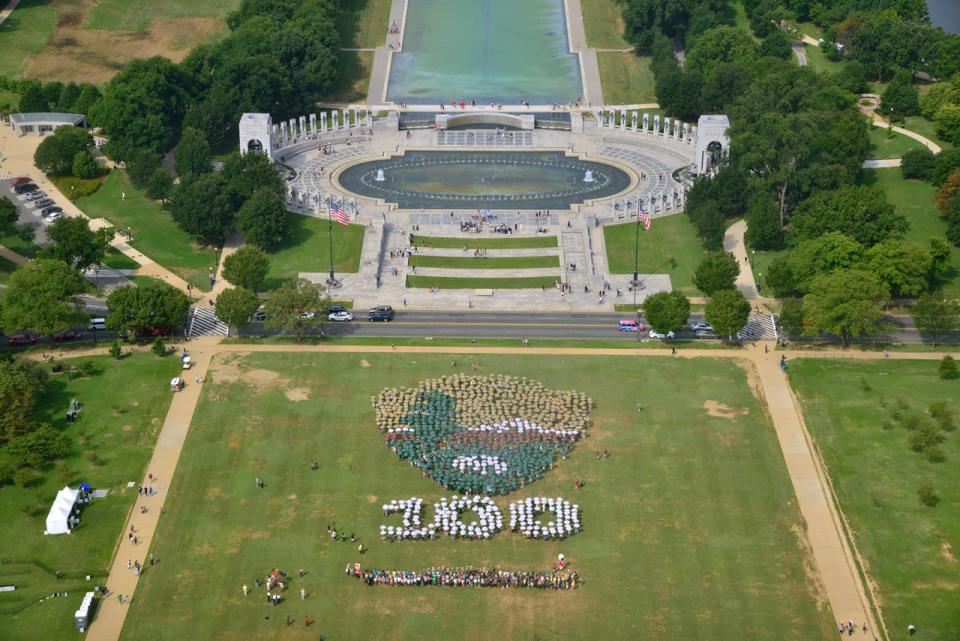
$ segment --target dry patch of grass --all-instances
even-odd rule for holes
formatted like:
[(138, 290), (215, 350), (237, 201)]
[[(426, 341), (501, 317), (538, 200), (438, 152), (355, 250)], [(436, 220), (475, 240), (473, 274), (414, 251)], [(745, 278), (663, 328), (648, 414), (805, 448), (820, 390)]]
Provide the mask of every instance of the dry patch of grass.
[(704, 403), (704, 408), (707, 412), (709, 416), (732, 419), (749, 413), (749, 408), (743, 408), (731, 407), (714, 400), (706, 400)]

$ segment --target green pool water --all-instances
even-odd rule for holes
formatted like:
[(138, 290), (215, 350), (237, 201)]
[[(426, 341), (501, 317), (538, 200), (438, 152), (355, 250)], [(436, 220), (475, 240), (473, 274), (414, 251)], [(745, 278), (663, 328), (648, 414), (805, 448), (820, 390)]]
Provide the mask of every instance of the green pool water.
[(578, 57), (570, 53), (562, 0), (409, 0), (402, 53), (393, 54), (387, 94), (388, 100), (413, 104), (446, 103), (463, 99), (467, 103), (516, 105), (523, 99), (535, 105), (574, 101), (583, 94)]

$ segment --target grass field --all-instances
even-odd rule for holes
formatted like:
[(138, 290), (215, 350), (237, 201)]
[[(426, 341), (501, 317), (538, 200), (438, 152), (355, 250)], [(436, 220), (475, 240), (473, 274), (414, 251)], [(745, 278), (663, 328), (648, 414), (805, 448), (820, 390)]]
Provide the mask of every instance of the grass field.
[(204, 0), (200, 2), (185, 0), (108, 0), (99, 3), (88, 13), (83, 23), (84, 29), (139, 31), (145, 30), (152, 20), (188, 17), (203, 17), (222, 18), (240, 5), (240, 0)]
[(472, 249), (510, 249), (533, 248), (554, 248), (558, 246), (558, 238), (554, 236), (514, 237), (489, 237), (477, 235), (476, 237), (441, 237), (414, 235), (414, 246), (423, 247), (454, 249), (466, 247)]
[(341, 41), (340, 46), (346, 48), (374, 48), (385, 44), (391, 4), (390, 0), (346, 0), (340, 3), (337, 28), (340, 33)]
[(505, 278), (461, 277), (442, 277), (414, 275), (407, 275), (406, 280), (406, 286), (413, 288), (428, 288), (436, 286), (443, 290), (453, 289), (521, 289), (552, 288), (559, 277), (549, 276)]
[(27, 54), (45, 49), (59, 17), (59, 12), (46, 0), (23, 0), (0, 27), (0, 75), (13, 77), (22, 75)]
[(559, 256), (486, 257), (460, 256), (431, 256), (412, 254), (409, 259), (409, 264), (416, 267), (433, 268), (478, 269), (519, 269), (559, 267)]
[[(895, 206), (896, 211), (908, 219), (910, 226), (905, 235), (906, 240), (928, 246), (930, 237), (945, 237), (946, 224), (931, 200), (936, 191), (935, 187), (925, 182), (914, 180), (905, 180), (899, 168), (872, 169), (864, 172), (864, 182), (881, 187), (885, 192), (889, 201)], [(946, 291), (954, 296), (960, 296), (960, 248), (951, 245), (951, 272), (944, 287)]]
[(599, 52), (597, 55), (604, 101), (610, 105), (656, 102), (653, 73), (650, 67), (651, 60), (650, 56), (638, 56), (631, 52)]
[[(639, 230), (639, 274), (669, 274), (673, 288), (689, 293), (697, 292), (692, 283), (693, 271), (705, 253), (688, 219), (682, 214), (654, 219), (650, 231)], [(636, 242), (636, 232), (634, 223), (623, 224), (604, 227), (604, 237), (611, 274), (633, 273)]]
[[(323, 272), (329, 269), (330, 254), (329, 247), (329, 221), (301, 215), (287, 212), (288, 238), (281, 247), (270, 254), (270, 268), (266, 279), (260, 289), (266, 291), (279, 287), (283, 281), (295, 278), (299, 272)], [(333, 249), (335, 270), (339, 272), (354, 272), (358, 271), (364, 232), (364, 225), (350, 225), (346, 227), (336, 224), (333, 231)]]
[(600, 49), (629, 49), (633, 46), (623, 38), (624, 26), (622, 15), (622, 5), (614, 0), (582, 0), (581, 4), (584, 30), (588, 47)]
[[(164, 211), (157, 202), (147, 198), (129, 182), (124, 172), (115, 169), (109, 175), (101, 188), (91, 196), (81, 200), (76, 204), (91, 218), (103, 217), (121, 229), (132, 228), (133, 246), (158, 263), (189, 282), (202, 291), (210, 291), (208, 272), (216, 264), (216, 253), (214, 249), (197, 245), (192, 238), (175, 224), (170, 214)], [(125, 192), (126, 200), (120, 199)]]
[(900, 158), (909, 150), (922, 148), (924, 146), (920, 142), (901, 134), (894, 133), (891, 137), (887, 135), (889, 130), (878, 127), (869, 131), (869, 141), (870, 145), (868, 157), (877, 159)]
[(111, 246), (108, 250), (107, 254), (103, 262), (106, 265), (114, 269), (136, 269), (141, 265), (131, 258), (130, 258), (115, 248)]
[(370, 75), (374, 58), (374, 52), (364, 51), (340, 51), (338, 54), (340, 58), (339, 70), (337, 78), (328, 100), (332, 102), (348, 102), (365, 101), (368, 92)]
[[(327, 639), (561, 639), (632, 638), (742, 640), (775, 631), (780, 639), (822, 639), (831, 634), (829, 615), (817, 607), (804, 568), (808, 560), (797, 539), (799, 517), (770, 421), (746, 383), (743, 371), (728, 360), (592, 358), (479, 356), (479, 372), (531, 377), (554, 389), (578, 389), (596, 401), (590, 438), (541, 480), (496, 501), (505, 513), (508, 501), (525, 496), (565, 496), (582, 505), (584, 530), (564, 542), (530, 542), (506, 531), (483, 543), (447, 541), (389, 544), (378, 540), (381, 502), (418, 495), (429, 502), (449, 493), (394, 457), (375, 428), (368, 398), (387, 386), (414, 386), (421, 380), (468, 369), (467, 359), (452, 370), (447, 356), (416, 354), (286, 354), (231, 355), (213, 367), (182, 454), (153, 549), (159, 563), (144, 574), (121, 636), (125, 641), (195, 638)], [(520, 569), (548, 568), (561, 550), (586, 583), (579, 591), (556, 592), (367, 587), (344, 575), (344, 564), (410, 569), (438, 565), (499, 565)], [(276, 566), (289, 573), (288, 599), (275, 608), (251, 582)], [(324, 526), (335, 521), (339, 531), (354, 532), (369, 551), (358, 556), (355, 544), (330, 542)], [(669, 401), (681, 381), (689, 384), (680, 402)], [(707, 414), (714, 402), (725, 404), (724, 417)], [(610, 459), (595, 461), (594, 450), (609, 449)], [(643, 394), (621, 393), (625, 379)], [(307, 630), (300, 622), (306, 614), (317, 622)], [(240, 587), (246, 582), (253, 592), (244, 599)], [(584, 479), (585, 488), (574, 490), (573, 479)], [(646, 401), (642, 415), (635, 410), (636, 400)], [(254, 476), (264, 480), (266, 488), (254, 488)]]
[(935, 132), (932, 122), (920, 116), (906, 118), (906, 129), (917, 133), (933, 141), (943, 149), (949, 149), (954, 146), (947, 141), (940, 139)]
[[(824, 458), (838, 498), (880, 594), (881, 608), (892, 639), (906, 638), (907, 624), (916, 625), (918, 636), (934, 639), (956, 639), (960, 624), (960, 609), (956, 608), (958, 583), (956, 547), (960, 541), (960, 465), (960, 434), (948, 433), (942, 445), (948, 460), (934, 465), (910, 449), (907, 430), (893, 423), (890, 412), (901, 398), (915, 410), (925, 411), (932, 401), (949, 400), (954, 416), (960, 417), (956, 382), (944, 382), (936, 375), (937, 361), (889, 361), (864, 363), (793, 359), (789, 371), (790, 380), (801, 401), (808, 426)], [(931, 485), (942, 499), (935, 508), (922, 507), (917, 494), (920, 485)]]
[(834, 62), (827, 60), (822, 50), (817, 46), (804, 44), (804, 50), (807, 58), (808, 66), (817, 71), (826, 71), (832, 73), (838, 73), (843, 67), (844, 62)]
[(34, 258), (41, 248), (32, 241), (25, 240), (17, 234), (12, 235), (0, 237), (0, 245), (17, 253), (28, 258)]
[[(31, 641), (38, 638), (38, 630), (43, 630), (42, 637), (53, 641), (76, 639), (78, 634), (73, 624), (73, 613), (78, 607), (83, 593), (104, 576), (123, 523), (134, 499), (133, 490), (125, 487), (127, 482), (141, 479), (171, 398), (167, 382), (180, 365), (175, 358), (158, 359), (152, 354), (134, 354), (116, 362), (108, 357), (93, 357), (97, 372), (90, 378), (68, 382), (63, 374), (52, 375), (36, 418), (55, 427), (74, 444), (73, 451), (53, 469), (46, 472), (28, 489), (10, 486), (0, 488), (0, 535), (5, 563), (0, 563), (0, 584), (17, 584), (17, 591), (0, 593), (0, 628), (4, 641)], [(79, 527), (71, 535), (43, 536), (46, 515), (56, 492), (68, 483), (75, 488), (79, 482), (87, 482), (97, 489), (108, 489), (108, 497), (94, 500), (85, 510)], [(74, 397), (83, 404), (80, 422), (67, 425), (64, 412)], [(71, 595), (43, 602), (40, 598), (62, 590)], [(54, 572), (61, 569), (64, 578), (57, 582)], [(83, 580), (84, 573), (92, 574), (92, 582)]]

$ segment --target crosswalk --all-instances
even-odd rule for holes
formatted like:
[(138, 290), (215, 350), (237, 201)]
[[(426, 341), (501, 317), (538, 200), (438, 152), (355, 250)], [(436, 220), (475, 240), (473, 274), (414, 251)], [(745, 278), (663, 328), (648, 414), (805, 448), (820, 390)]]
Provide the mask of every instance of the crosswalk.
[(228, 336), (228, 326), (216, 317), (215, 310), (211, 307), (196, 306), (192, 308), (192, 312), (189, 326), (188, 335), (192, 337), (197, 336)]
[(743, 339), (751, 341), (768, 340), (776, 340), (778, 337), (775, 321), (773, 315), (758, 313), (749, 314), (747, 323), (740, 333)]

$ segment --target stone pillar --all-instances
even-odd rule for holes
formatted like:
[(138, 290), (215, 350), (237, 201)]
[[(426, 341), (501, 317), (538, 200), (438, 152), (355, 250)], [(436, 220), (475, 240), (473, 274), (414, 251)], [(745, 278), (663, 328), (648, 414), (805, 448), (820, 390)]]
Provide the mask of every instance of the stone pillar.
[(653, 120), (653, 134), (660, 134), (660, 114), (655, 114)]
[(671, 128), (672, 118), (666, 117), (664, 120), (663, 130), (662, 135), (665, 137), (669, 137)]
[(642, 120), (642, 131), (646, 134), (649, 130), (650, 122), (649, 113), (643, 113)]
[(297, 127), (295, 118), (288, 119), (289, 135), (290, 143), (292, 144), (296, 142), (297, 136)]
[(278, 124), (272, 124), (272, 139), (276, 141), (278, 146), (280, 146), (280, 129)]
[(306, 140), (308, 131), (307, 132), (306, 120), (306, 116), (299, 116), (299, 135), (301, 140)]
[(682, 142), (686, 142), (689, 138), (689, 131), (690, 127), (689, 123), (684, 123), (682, 133)]
[(320, 114), (320, 131), (324, 134), (327, 130), (327, 113), (323, 110)]
[(621, 131), (625, 131), (627, 127), (627, 113), (625, 109), (621, 107), (620, 112), (620, 127)]
[(309, 119), (309, 129), (311, 134), (316, 138), (317, 130), (317, 118), (316, 114), (310, 114)]
[(341, 109), (341, 129), (347, 128), (348, 124), (348, 113), (346, 109)]
[(634, 133), (638, 132), (637, 131), (638, 121), (638, 112), (634, 111), (632, 114), (632, 124), (631, 128)]

